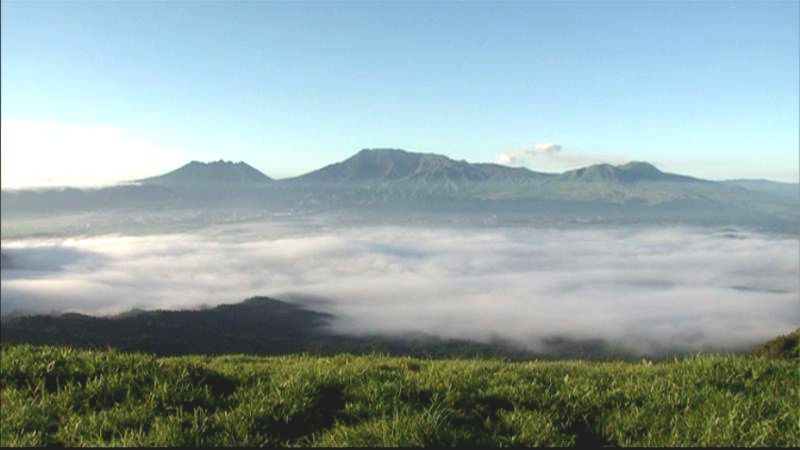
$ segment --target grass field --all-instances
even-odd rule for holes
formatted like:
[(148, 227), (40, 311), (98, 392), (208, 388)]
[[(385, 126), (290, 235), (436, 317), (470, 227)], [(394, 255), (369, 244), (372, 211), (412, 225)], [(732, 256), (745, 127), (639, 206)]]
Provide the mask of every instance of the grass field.
[(431, 360), (377, 356), (192, 357), (158, 358), (149, 355), (20, 345), (2, 347), (0, 365), (1, 406), (0, 413), (0, 442), (3, 446), (54, 445), (81, 446), (137, 445), (402, 446), (433, 445), (550, 446), (598, 445), (639, 446), (701, 445), (706, 446), (800, 446), (800, 367), (795, 360), (733, 356), (703, 356), (665, 362), (509, 362), (497, 360)]

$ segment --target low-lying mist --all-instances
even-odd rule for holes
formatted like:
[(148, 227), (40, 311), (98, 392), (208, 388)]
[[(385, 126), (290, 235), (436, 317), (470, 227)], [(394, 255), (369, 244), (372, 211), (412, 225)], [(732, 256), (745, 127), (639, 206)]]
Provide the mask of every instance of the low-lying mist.
[(483, 341), (502, 338), (536, 350), (544, 340), (555, 336), (579, 339), (603, 339), (614, 345), (642, 353), (740, 349), (796, 328), (800, 322), (798, 240), (733, 230), (690, 228), (635, 228), (595, 230), (518, 229), (416, 229), (373, 227), (307, 232), (302, 235), (271, 235), (268, 227), (233, 231), (132, 237), (122, 236), (3, 242), (2, 314), (67, 312), (71, 311), (100, 315), (119, 313), (132, 309), (178, 309), (237, 302), (258, 294), (301, 303), (336, 314), (332, 331), (354, 334), (394, 334), (421, 333)]

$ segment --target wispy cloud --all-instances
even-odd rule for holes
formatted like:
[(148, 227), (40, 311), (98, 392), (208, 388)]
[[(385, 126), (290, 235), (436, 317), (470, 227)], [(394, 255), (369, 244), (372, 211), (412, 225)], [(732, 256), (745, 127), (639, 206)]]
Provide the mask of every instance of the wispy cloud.
[(567, 170), (600, 163), (607, 163), (618, 164), (626, 162), (624, 158), (608, 155), (591, 155), (580, 153), (571, 153), (565, 150), (561, 144), (549, 142), (536, 144), (531, 147), (500, 153), (496, 159), (497, 164), (513, 166), (523, 166), (543, 170)]
[(333, 326), (340, 332), (399, 334), (407, 332), (425, 332), (443, 336), (487, 340), (498, 335), (536, 349), (545, 337), (556, 335), (579, 338), (602, 338), (648, 354), (661, 346), (691, 351), (706, 347), (745, 347), (799, 326), (798, 240), (770, 238), (756, 234), (721, 232), (686, 228), (590, 230), (516, 229), (481, 230), (441, 229), (359, 228), (307, 235), (274, 236), (270, 230), (254, 228), (246, 233), (147, 236), (135, 237), (114, 236), (58, 241), (3, 242), (2, 313), (20, 310), (44, 312), (68, 310), (103, 314), (120, 312), (134, 307), (171, 309), (236, 302), (257, 294), (289, 299), (312, 295), (332, 300), (324, 307), (339, 317)]

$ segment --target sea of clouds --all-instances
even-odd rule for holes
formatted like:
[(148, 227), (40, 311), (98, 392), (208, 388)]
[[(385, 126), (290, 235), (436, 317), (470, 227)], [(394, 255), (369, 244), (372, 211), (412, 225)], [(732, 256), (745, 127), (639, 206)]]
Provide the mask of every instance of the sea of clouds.
[(274, 233), (268, 228), (253, 228), (150, 236), (108, 236), (46, 240), (3, 241), (2, 314), (74, 311), (91, 314), (113, 314), (132, 309), (181, 309), (235, 302), (260, 294), (290, 301), (322, 297), (309, 304), (337, 315), (331, 326), (337, 332), (357, 334), (427, 333), (444, 337), (488, 340), (501, 337), (535, 349), (552, 335), (580, 339), (600, 339), (645, 353), (669, 349), (684, 351), (744, 348), (800, 326), (800, 249), (797, 239), (768, 236), (738, 230), (679, 228), (617, 228), (605, 230), (521, 228), (466, 229), (371, 227), (308, 231), (302, 234)]

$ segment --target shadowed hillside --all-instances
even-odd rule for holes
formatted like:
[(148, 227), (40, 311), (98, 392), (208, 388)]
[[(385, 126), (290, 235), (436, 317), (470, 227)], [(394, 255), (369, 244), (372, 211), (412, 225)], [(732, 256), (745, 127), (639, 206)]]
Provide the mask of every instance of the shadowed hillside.
[(43, 315), (5, 318), (0, 329), (0, 342), (7, 344), (22, 343), (46, 345), (67, 345), (84, 348), (113, 348), (130, 351), (142, 351), (163, 355), (242, 353), (272, 355), (306, 352), (325, 355), (343, 352), (360, 353), (380, 352), (389, 354), (434, 357), (473, 356), (500, 356), (517, 359), (527, 359), (536, 357), (633, 358), (630, 354), (613, 349), (600, 339), (571, 340), (556, 336), (546, 340), (548, 350), (543, 354), (524, 349), (502, 340), (487, 343), (458, 339), (445, 339), (424, 334), (387, 337), (378, 335), (353, 336), (333, 333), (326, 327), (333, 316), (298, 305), (264, 297), (256, 297), (237, 304), (223, 305), (208, 309), (177, 311), (133, 311), (113, 317), (96, 317), (72, 313), (55, 316)]
[[(536, 350), (499, 338), (484, 342), (462, 339), (450, 339), (422, 333), (399, 335), (351, 335), (332, 332), (329, 325), (335, 317), (328, 313), (311, 309), (313, 302), (306, 306), (265, 297), (255, 297), (240, 303), (197, 310), (165, 311), (150, 311), (134, 310), (115, 316), (97, 317), (74, 313), (9, 317), (4, 317), (0, 331), (0, 342), (6, 344), (67, 345), (80, 348), (97, 349), (113, 348), (128, 351), (141, 351), (162, 355), (245, 353), (257, 355), (281, 355), (303, 352), (320, 355), (329, 355), (345, 352), (360, 354), (377, 352), (389, 354), (428, 357), (502, 357), (517, 360), (575, 358), (603, 360), (639, 360), (641, 354), (614, 346), (599, 338), (572, 338), (558, 335), (546, 336)], [(796, 336), (790, 335), (770, 343), (757, 354), (767, 356), (786, 355), (795, 350)], [(651, 357), (666, 359), (682, 353), (665, 345), (663, 349), (651, 349)]]

